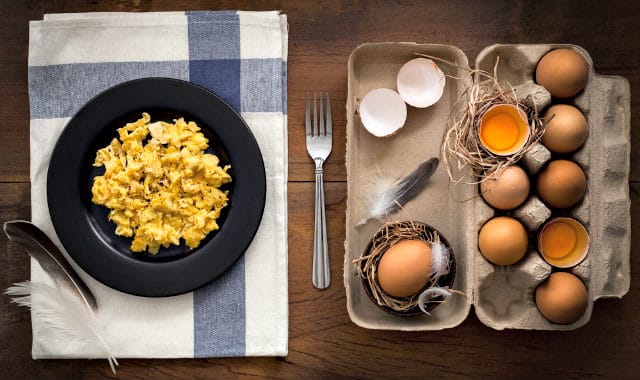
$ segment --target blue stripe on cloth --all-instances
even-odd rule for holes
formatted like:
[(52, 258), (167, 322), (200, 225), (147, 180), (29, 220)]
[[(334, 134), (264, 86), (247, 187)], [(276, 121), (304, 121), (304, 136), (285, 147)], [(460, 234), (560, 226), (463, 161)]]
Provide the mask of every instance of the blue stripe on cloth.
[(240, 98), (241, 94), (240, 89), (240, 69), (241, 65), (239, 59), (223, 59), (221, 60), (190, 60), (189, 65), (189, 77), (191, 82), (202, 86), (219, 96), (237, 111), (240, 111), (240, 107), (241, 103)]
[(287, 61), (283, 61), (282, 64), (282, 87), (283, 91), (281, 91), (283, 99), (282, 98), (283, 103), (282, 106), (283, 114), (287, 115), (288, 114), (287, 103), (287, 90), (288, 86), (287, 81), (288, 78)]
[(189, 44), (189, 56), (190, 60), (229, 59), (240, 59), (240, 23), (238, 14), (233, 11), (224, 11), (220, 12), (187, 12)]
[(225, 22), (234, 23), (239, 25), (239, 16), (237, 11), (231, 10), (227, 10), (225, 11), (189, 11), (185, 12), (188, 18), (189, 22), (193, 23), (202, 22)]
[(283, 112), (283, 99), (282, 92), (283, 81), (282, 77), (283, 71), (282, 67), (283, 63), (282, 59), (242, 59), (240, 65), (240, 78), (241, 112)]
[(189, 74), (187, 61), (164, 61), (162, 62), (120, 62), (69, 64), (46, 66), (33, 66), (28, 68), (29, 95), (31, 114), (31, 119), (72, 117), (76, 111), (92, 98), (101, 92), (117, 84), (130, 80), (147, 77), (167, 77), (188, 80)]
[(245, 283), (244, 279), (245, 273), (245, 259), (242, 255), (235, 264), (226, 272), (211, 283), (195, 291), (193, 295), (194, 309), (194, 357), (198, 358), (207, 357), (245, 356)]
[[(221, 97), (237, 111), (241, 110), (241, 98), (240, 27), (239, 16), (234, 12), (201, 12), (193, 13), (187, 12), (189, 39), (189, 80), (206, 88)], [(246, 317), (245, 298), (245, 260), (243, 255), (227, 272), (208, 285), (194, 291), (193, 295), (194, 309), (194, 357), (245, 356)]]

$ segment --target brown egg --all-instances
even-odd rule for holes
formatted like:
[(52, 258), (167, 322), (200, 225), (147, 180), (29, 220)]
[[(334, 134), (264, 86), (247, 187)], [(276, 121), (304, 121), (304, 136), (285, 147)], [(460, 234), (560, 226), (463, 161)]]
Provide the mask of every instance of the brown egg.
[(529, 193), (530, 187), (530, 183), (526, 173), (520, 166), (509, 166), (502, 170), (498, 175), (495, 181), (486, 181), (481, 184), (481, 192), (484, 199), (487, 203), (497, 209), (506, 210), (514, 209), (524, 202)]
[(569, 98), (574, 96), (583, 90), (588, 80), (588, 65), (585, 59), (578, 53), (572, 49), (564, 48), (551, 50), (541, 58), (537, 65), (535, 74), (536, 82), (544, 87), (550, 92), (553, 97), (560, 98)]
[(383, 255), (379, 262), (377, 272), (379, 285), (387, 294), (397, 297), (404, 297), (414, 295), (426, 285), (429, 279), (432, 266), (431, 260), (431, 250), (428, 244), (419, 240), (403, 240), (390, 247)]
[(580, 110), (573, 106), (562, 104), (558, 104), (550, 107), (546, 112), (544, 118), (552, 118), (548, 124), (542, 137), (542, 143), (551, 151), (555, 153), (569, 153), (574, 151), (580, 147), (586, 140), (588, 135), (588, 124), (586, 119)]
[(489, 220), (480, 230), (478, 242), (481, 254), (490, 262), (497, 265), (511, 265), (516, 263), (526, 254), (528, 246), (528, 238), (526, 230), (522, 224), (517, 220), (511, 217), (501, 216)]
[(580, 166), (573, 162), (568, 160), (556, 160), (549, 163), (549, 165), (540, 172), (537, 179), (537, 190), (538, 194), (543, 201), (555, 208), (568, 208), (574, 206), (583, 198), (586, 191), (586, 177)]
[(552, 322), (560, 324), (567, 324), (575, 322), (583, 316), (588, 306), (588, 292), (583, 282), (576, 276), (570, 273), (561, 272), (551, 273), (548, 279), (537, 287), (535, 293), (535, 302), (539, 310), (546, 318)]

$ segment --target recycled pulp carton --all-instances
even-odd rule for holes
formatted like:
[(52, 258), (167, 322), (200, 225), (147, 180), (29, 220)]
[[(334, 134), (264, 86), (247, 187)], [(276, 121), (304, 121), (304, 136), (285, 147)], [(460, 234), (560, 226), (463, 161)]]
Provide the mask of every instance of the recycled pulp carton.
[[(478, 186), (452, 184), (443, 165), (436, 172), (423, 192), (405, 206), (392, 220), (416, 220), (424, 222), (439, 230), (451, 244), (456, 259), (457, 273), (453, 288), (463, 292), (464, 296), (454, 295), (427, 315), (404, 317), (386, 313), (374, 305), (364, 291), (352, 260), (363, 254), (368, 243), (382, 223), (372, 222), (356, 227), (366, 214), (367, 193), (378, 176), (398, 177), (406, 175), (421, 162), (431, 157), (439, 157), (448, 118), (466, 104), (457, 101), (472, 83), (467, 57), (457, 47), (445, 45), (403, 43), (362, 44), (352, 52), (348, 62), (347, 136), (346, 160), (348, 187), (344, 273), (348, 312), (353, 322), (365, 328), (404, 330), (438, 330), (457, 326), (466, 318), (473, 304), (479, 319), (486, 325), (495, 329), (569, 330), (582, 326), (590, 319), (594, 301), (606, 297), (621, 297), (628, 292), (630, 281), (630, 201), (628, 191), (630, 144), (630, 96), (628, 82), (623, 77), (596, 75), (591, 58), (585, 50), (574, 45), (495, 45), (485, 48), (477, 57), (475, 67), (492, 73), (498, 56), (497, 78), (514, 86), (533, 83), (533, 76), (537, 62), (550, 49), (568, 46), (583, 55), (589, 66), (589, 80), (585, 90), (572, 101), (585, 115), (589, 123), (589, 136), (584, 146), (570, 157), (583, 168), (587, 177), (587, 192), (583, 201), (564, 214), (582, 221), (590, 234), (590, 246), (587, 258), (570, 271), (583, 280), (588, 289), (589, 305), (585, 314), (575, 323), (564, 325), (551, 323), (536, 309), (533, 290), (552, 272), (552, 267), (543, 260), (535, 248), (537, 229), (553, 214), (532, 192), (526, 202), (510, 214), (525, 224), (530, 234), (530, 250), (521, 261), (511, 266), (495, 266), (484, 259), (477, 248), (478, 230), (495, 213), (478, 195)], [(409, 107), (405, 126), (395, 135), (385, 138), (374, 137), (364, 129), (357, 113), (358, 103), (370, 90), (383, 87), (396, 90), (396, 74), (403, 64), (416, 57), (415, 53), (424, 53), (456, 64), (452, 65), (435, 61), (447, 76), (443, 97), (433, 106), (422, 109)], [(534, 177), (552, 154), (540, 144), (522, 160), (530, 176)]]

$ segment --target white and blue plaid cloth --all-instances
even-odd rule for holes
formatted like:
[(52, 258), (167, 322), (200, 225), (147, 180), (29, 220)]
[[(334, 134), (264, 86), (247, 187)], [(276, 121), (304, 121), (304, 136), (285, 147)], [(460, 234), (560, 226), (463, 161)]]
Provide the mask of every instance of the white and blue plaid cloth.
[[(286, 105), (287, 17), (277, 12), (249, 12), (223, 11), (216, 12), (104, 13), (68, 14), (46, 14), (43, 20), (30, 22), (29, 59), (30, 137), (31, 150), (32, 220), (60, 245), (50, 220), (46, 197), (46, 175), (51, 152), (58, 136), (68, 121), (83, 104), (102, 91), (121, 82), (144, 77), (167, 77), (185, 80), (201, 85), (223, 98), (243, 116), (258, 141), (265, 163), (267, 179), (267, 194), (264, 215), (256, 237), (247, 251), (230, 270), (210, 284), (189, 294), (166, 298), (147, 298), (128, 295), (107, 287), (80, 271), (100, 303), (98, 319), (105, 332), (104, 336), (116, 357), (173, 358), (245, 356), (283, 356), (287, 354), (288, 330), (287, 263), (287, 126)], [(103, 358), (101, 349), (68, 338), (42, 324), (36, 316), (32, 316), (33, 338), (32, 354), (34, 358)], [(36, 262), (31, 263), (31, 280), (46, 282), (50, 280)]]

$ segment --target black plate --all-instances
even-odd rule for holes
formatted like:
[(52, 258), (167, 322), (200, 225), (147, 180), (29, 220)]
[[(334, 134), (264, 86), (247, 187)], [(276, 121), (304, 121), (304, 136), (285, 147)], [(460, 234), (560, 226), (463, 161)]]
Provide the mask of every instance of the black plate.
[[(208, 283), (226, 271), (244, 252), (252, 241), (261, 220), (265, 203), (266, 183), (264, 164), (255, 138), (242, 118), (220, 98), (205, 89), (188, 82), (165, 78), (145, 78), (120, 84), (98, 95), (77, 112), (65, 128), (55, 146), (48, 169), (47, 190), (49, 210), (57, 235), (73, 260), (89, 274), (106, 285), (121, 291), (142, 296), (168, 296), (188, 292)], [(220, 230), (211, 232), (193, 251), (185, 245), (161, 248), (156, 256), (145, 253), (132, 253), (129, 249), (131, 239), (115, 235), (115, 224), (107, 220), (108, 208), (91, 203), (93, 177), (103, 173), (105, 169), (92, 167), (97, 150), (109, 144), (117, 135), (116, 130), (127, 122), (138, 120), (143, 112), (149, 112), (153, 121), (160, 120), (171, 121), (177, 117), (196, 121), (209, 141), (209, 152), (218, 155), (222, 165), (231, 164), (232, 182), (222, 188), (229, 191), (229, 204), (225, 207), (219, 220)]]

